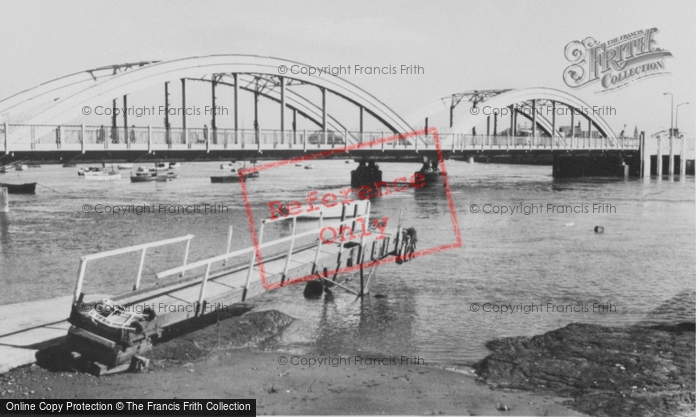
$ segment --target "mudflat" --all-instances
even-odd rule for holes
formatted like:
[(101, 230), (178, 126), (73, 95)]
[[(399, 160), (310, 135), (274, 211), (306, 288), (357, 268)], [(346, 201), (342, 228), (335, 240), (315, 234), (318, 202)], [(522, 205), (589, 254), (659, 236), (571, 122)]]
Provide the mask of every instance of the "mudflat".
[(97, 377), (72, 371), (57, 364), (50, 366), (31, 365), (15, 369), (0, 376), (0, 398), (55, 398), (66, 399), (117, 398), (122, 399), (155, 398), (256, 398), (257, 414), (319, 415), (323, 414), (498, 415), (584, 415), (563, 404), (569, 399), (544, 393), (507, 389), (496, 389), (485, 384), (470, 370), (455, 371), (424, 365), (381, 364), (383, 358), (350, 356), (344, 357), (334, 356), (339, 364), (335, 367), (329, 362), (320, 366), (303, 366), (303, 358), (323, 359), (323, 356), (298, 355), (263, 350), (266, 343), (280, 333), (293, 319), (277, 311), (267, 312), (253, 312), (226, 320), (157, 345), (148, 355), (151, 359), (151, 367), (144, 373), (126, 373)]

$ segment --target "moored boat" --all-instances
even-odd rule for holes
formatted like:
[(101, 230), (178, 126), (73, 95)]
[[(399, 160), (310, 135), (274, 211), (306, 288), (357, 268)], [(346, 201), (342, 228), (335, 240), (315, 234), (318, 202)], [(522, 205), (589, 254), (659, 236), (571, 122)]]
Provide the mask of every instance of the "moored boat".
[(7, 188), (9, 194), (34, 194), (37, 183), (32, 183), (16, 184), (0, 183), (0, 188)]
[(115, 171), (103, 172), (87, 172), (83, 175), (86, 181), (115, 181), (121, 179), (121, 173)]
[(103, 170), (103, 168), (99, 167), (82, 167), (84, 168), (79, 168), (78, 173), (79, 176), (84, 176), (86, 173), (91, 172), (89, 173), (102, 172)]
[(235, 166), (235, 163), (233, 162), (228, 162), (230, 163), (225, 163), (220, 165), (220, 168), (223, 169), (231, 168)]
[(20, 171), (26, 170), (28, 169), (28, 165), (24, 164), (17, 164), (19, 165), (15, 165), (15, 170)]
[(304, 166), (304, 169), (313, 169), (313, 165), (312, 164), (308, 164)]
[(240, 177), (237, 175), (230, 175), (226, 176), (212, 176), (210, 177), (211, 183), (231, 183), (240, 182)]
[(173, 172), (162, 173), (158, 171), (158, 169), (153, 168), (149, 168), (139, 167), (136, 172), (132, 172), (130, 178), (131, 182), (138, 182), (161, 181), (169, 181), (178, 178), (179, 174), (171, 173)]
[(121, 170), (133, 169), (134, 165), (133, 163), (123, 163), (121, 164), (117, 164), (117, 168)]
[(172, 169), (177, 169), (181, 168), (181, 163), (177, 162), (172, 162), (169, 164), (169, 168)]

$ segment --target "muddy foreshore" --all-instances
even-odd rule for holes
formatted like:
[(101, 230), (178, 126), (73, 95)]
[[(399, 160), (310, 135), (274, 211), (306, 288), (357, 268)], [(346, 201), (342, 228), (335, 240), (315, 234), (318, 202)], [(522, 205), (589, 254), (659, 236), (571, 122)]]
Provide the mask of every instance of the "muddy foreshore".
[(0, 375), (0, 398), (82, 398), (256, 398), (258, 414), (342, 414), (565, 415), (630, 416), (695, 414), (695, 325), (619, 328), (574, 324), (539, 336), (507, 338), (491, 341), (487, 345), (494, 353), (476, 364), (473, 371), (456, 372), (430, 366), (401, 366), (361, 365), (307, 367), (282, 364), (281, 358), (292, 354), (266, 351), (267, 342), (275, 339), (294, 319), (276, 311), (262, 311), (229, 318), (158, 344), (148, 354), (152, 364), (146, 372), (138, 374), (127, 373), (97, 377), (73, 371), (65, 364), (43, 360), (40, 364), (21, 367)]
[(695, 345), (695, 323), (683, 323), (674, 325), (638, 326), (619, 328), (585, 324), (573, 324), (535, 337), (513, 337), (488, 341), (487, 346), (493, 353), (475, 365), (476, 373), (494, 387), (547, 392), (574, 399), (569, 404), (577, 410), (594, 416), (626, 416), (695, 415)]

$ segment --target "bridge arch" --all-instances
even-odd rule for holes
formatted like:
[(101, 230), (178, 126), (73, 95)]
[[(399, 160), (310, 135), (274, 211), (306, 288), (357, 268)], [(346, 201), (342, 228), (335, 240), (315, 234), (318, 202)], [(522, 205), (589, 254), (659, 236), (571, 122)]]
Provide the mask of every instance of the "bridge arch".
[[(575, 115), (583, 117), (590, 122), (599, 131), (601, 135), (609, 140), (615, 146), (617, 142), (615, 133), (605, 120), (586, 103), (573, 95), (557, 89), (537, 87), (539, 88), (531, 88), (508, 90), (498, 90), (493, 94), (481, 99), (478, 95), (471, 102), (482, 109), (486, 106), (493, 108), (511, 108), (532, 121), (532, 102), (548, 102), (556, 106), (562, 106), (579, 110)], [(460, 122), (450, 130), (454, 133), (471, 133), (473, 128), (486, 124), (489, 116), (480, 110), (477, 114), (470, 113)], [(562, 139), (561, 133), (553, 129), (551, 117), (540, 112), (535, 112), (535, 121), (537, 126), (555, 138)], [(523, 109), (529, 109), (529, 114)], [(480, 92), (472, 92), (476, 94)]]
[[(394, 133), (408, 132), (412, 130), (407, 122), (377, 98), (363, 89), (339, 77), (328, 74), (317, 75), (293, 74), (289, 71), (279, 71), (283, 67), (290, 68), (295, 65), (309, 67), (301, 62), (262, 56), (231, 54), (194, 57), (158, 62), (151, 61), (99, 68), (65, 76), (19, 93), (0, 101), (0, 114), (6, 115), (13, 123), (32, 124), (61, 124), (75, 118), (81, 106), (90, 106), (105, 100), (111, 100), (148, 87), (179, 79), (195, 78), (202, 79), (213, 74), (259, 74), (266, 77), (282, 77), (302, 83), (316, 86), (353, 104), (376, 119)], [(318, 105), (313, 112), (307, 102), (303, 107), (298, 97), (292, 97), (288, 105), (308, 115), (315, 114), (311, 118), (318, 121)]]

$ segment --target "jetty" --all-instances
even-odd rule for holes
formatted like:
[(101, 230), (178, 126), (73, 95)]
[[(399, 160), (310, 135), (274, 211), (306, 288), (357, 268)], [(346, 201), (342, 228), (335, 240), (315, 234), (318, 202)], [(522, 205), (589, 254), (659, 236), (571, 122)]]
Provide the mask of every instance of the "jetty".
[[(193, 329), (216, 321), (220, 308), (243, 308), (242, 303), (268, 290), (299, 283), (308, 283), (303, 296), (320, 296), (324, 291), (339, 290), (361, 297), (369, 293), (373, 276), (380, 263), (392, 261), (391, 257), (409, 260), (415, 231), (403, 229), (399, 219), (395, 234), (385, 233), (386, 226), (380, 229), (370, 227), (370, 200), (343, 205), (341, 220), (324, 222), (322, 214), (317, 220), (306, 220), (316, 227), (298, 232), (298, 223), (305, 221), (298, 215), (261, 220), (256, 245), (238, 250), (230, 251), (234, 228), (230, 227), (226, 251), (219, 255), (192, 262), (187, 259), (193, 234), (81, 256), (74, 295), (53, 300), (0, 307), (13, 310), (21, 306), (23, 314), (8, 311), (3, 317), (12, 317), (2, 325), (10, 331), (0, 336), (0, 353), (8, 353), (0, 361), (0, 372), (32, 362), (37, 350), (61, 343), (71, 353), (76, 368), (97, 375), (138, 369), (148, 366), (148, 359), (143, 356), (158, 341), (182, 333), (182, 328)], [(133, 252), (140, 253), (138, 269), (131, 291), (116, 295), (88, 294), (83, 291), (88, 263)], [(141, 278), (149, 249), (171, 245), (184, 245), (181, 265), (155, 274), (156, 282), (144, 285)], [(288, 235), (264, 242), (265, 226), (275, 222), (290, 222)], [(323, 231), (329, 228), (340, 230), (339, 239), (324, 239)]]

